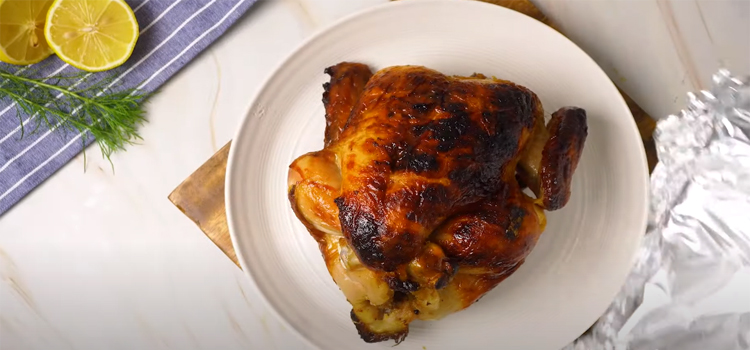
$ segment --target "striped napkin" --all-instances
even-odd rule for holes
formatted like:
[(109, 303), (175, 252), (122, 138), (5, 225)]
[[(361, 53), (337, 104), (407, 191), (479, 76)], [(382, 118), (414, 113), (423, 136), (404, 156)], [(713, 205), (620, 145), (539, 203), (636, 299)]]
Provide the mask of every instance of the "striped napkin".
[[(95, 74), (109, 74), (124, 88), (137, 87), (146, 91), (154, 91), (227, 30), (256, 0), (125, 0), (134, 11), (140, 27), (140, 36), (132, 56), (124, 65), (113, 70)], [(32, 134), (27, 131), (33, 129), (34, 123), (29, 121), (29, 115), (22, 115), (19, 121), (15, 104), (6, 99), (0, 99), (0, 216), (6, 211), (80, 152), (84, 146), (81, 140), (82, 134), (72, 133), (60, 134), (45, 129)], [(31, 68), (19, 68), (1, 63), (3, 69), (20, 74), (34, 70), (35, 77), (69, 73), (73, 74), (80, 71), (53, 57)], [(21, 137), (21, 123), (26, 127), (26, 133)], [(87, 143), (94, 142), (89, 136)]]

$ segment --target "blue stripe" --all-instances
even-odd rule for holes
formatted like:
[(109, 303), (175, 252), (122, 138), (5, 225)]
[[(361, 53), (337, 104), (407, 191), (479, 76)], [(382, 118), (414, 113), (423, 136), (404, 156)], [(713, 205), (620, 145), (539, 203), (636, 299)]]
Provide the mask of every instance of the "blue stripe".
[[(210, 0), (183, 0), (155, 22), (159, 16), (178, 0), (150, 0), (135, 13), (142, 31), (151, 23), (156, 23), (140, 37), (133, 54), (126, 64), (108, 72), (97, 73), (93, 76), (98, 79), (105, 75), (110, 77), (122, 75), (152, 51), (151, 55), (124, 76), (118, 86), (125, 88), (136, 87), (148, 78), (153, 79), (142, 88), (147, 91), (155, 90), (226, 31), (256, 0), (217, 0), (189, 21), (190, 17), (208, 4)], [(80, 152), (84, 146), (80, 139), (70, 143), (74, 138), (79, 137), (77, 132), (53, 132), (41, 139), (48, 129), (42, 128), (35, 134), (29, 134), (35, 123), (27, 124), (24, 138), (19, 131), (0, 145), (0, 211), (1, 215)], [(63, 67), (64, 63), (55, 57), (51, 58), (20, 73), (25, 76), (44, 77)], [(20, 122), (17, 116), (17, 108), (13, 107), (0, 117), (0, 140), (18, 127)], [(12, 103), (6, 98), (0, 98), (0, 112)], [(0, 63), (0, 68), (13, 72), (23, 69)], [(81, 72), (71, 66), (63, 69), (63, 74), (75, 74)], [(134, 9), (147, 0), (125, 1)], [(95, 147), (89, 150), (94, 157), (100, 155)], [(89, 136), (87, 144), (94, 142)], [(184, 24), (180, 31), (175, 30)], [(30, 117), (24, 114), (23, 119)], [(215, 26), (214, 31), (208, 31)]]
[[(132, 57), (137, 57), (139, 49), (144, 50), (148, 50), (148, 45), (140, 42), (144, 40), (160, 42), (180, 25), (180, 18), (175, 18), (168, 22), (164, 17), (173, 14), (172, 10), (178, 9), (179, 5), (172, 8), (167, 12), (171, 5), (180, 0), (165, 1), (159, 0), (154, 0), (153, 4), (150, 2), (136, 13), (136, 17), (140, 26), (141, 30), (143, 30), (154, 22), (158, 17), (163, 16), (158, 20), (160, 25), (157, 30), (152, 31), (156, 25), (150, 28), (143, 37), (139, 38), (139, 42)], [(20, 74), (35, 78), (45, 78), (56, 72), (61, 68), (66, 67), (57, 74), (63, 74), (72, 75), (86, 73), (69, 66), (62, 61), (53, 56), (41, 63), (27, 67), (21, 67), (11, 66), (15, 72), (22, 71)], [(19, 111), (15, 107), (0, 115), (0, 140), (19, 126), (18, 118), (9, 119), (7, 116), (16, 116)], [(186, 19), (192, 12), (190, 8), (184, 8), (182, 13)], [(116, 69), (106, 73), (112, 75), (119, 74), (120, 69)], [(138, 6), (133, 6), (136, 2), (139, 6), (144, 1), (138, 1), (130, 4), (134, 8)], [(7, 105), (0, 104), (0, 113), (4, 110)], [(25, 115), (22, 120), (28, 119), (29, 115)], [(4, 153), (1, 147), (0, 153)], [(179, 10), (174, 12), (179, 14)], [(4, 65), (3, 68), (10, 65)], [(132, 60), (125, 64), (129, 64)]]

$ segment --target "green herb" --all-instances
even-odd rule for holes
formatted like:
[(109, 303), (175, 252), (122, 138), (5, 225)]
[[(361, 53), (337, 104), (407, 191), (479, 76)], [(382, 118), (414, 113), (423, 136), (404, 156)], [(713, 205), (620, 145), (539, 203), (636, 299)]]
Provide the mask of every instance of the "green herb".
[(109, 160), (112, 154), (141, 139), (137, 129), (145, 121), (143, 103), (151, 94), (135, 89), (123, 89), (116, 92), (112, 87), (112, 78), (106, 78), (95, 81), (94, 74), (61, 75), (40, 79), (17, 75), (0, 69), (0, 100), (9, 99), (17, 104), (18, 117), (21, 123), (21, 138), (24, 133), (24, 115), (28, 116), (30, 122), (35, 123), (34, 132), (42, 125), (54, 131), (74, 131), (82, 134), (82, 141), (84, 144), (92, 135), (100, 147), (103, 157)]

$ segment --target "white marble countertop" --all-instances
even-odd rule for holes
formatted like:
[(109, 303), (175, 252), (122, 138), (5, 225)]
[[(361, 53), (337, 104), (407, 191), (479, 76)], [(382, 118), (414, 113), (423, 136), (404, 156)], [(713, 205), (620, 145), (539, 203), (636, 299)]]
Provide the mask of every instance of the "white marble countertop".
[[(274, 67), (309, 35), (340, 17), (387, 0), (261, 0), (228, 33), (170, 81), (148, 107), (149, 123), (142, 129), (143, 143), (113, 157), (116, 172), (90, 147), (86, 173), (80, 155), (0, 218), (0, 348), (17, 350), (38, 349), (302, 349), (303, 343), (270, 314), (246, 276), (189, 220), (167, 200), (167, 194), (232, 137), (250, 99)], [(750, 72), (748, 40), (718, 51), (720, 58), (701, 56), (697, 71), (679, 58), (698, 47), (673, 45), (669, 32), (695, 14), (683, 6), (674, 11), (678, 19), (670, 27), (643, 13), (663, 14), (664, 0), (641, 1), (622, 16), (643, 18), (638, 31), (591, 31), (591, 13), (577, 18), (573, 10), (583, 2), (570, 1), (568, 6), (541, 0), (540, 5), (580, 44), (628, 91), (650, 86), (671, 98), (641, 96), (639, 102), (655, 115), (674, 110), (674, 98), (695, 87), (685, 76), (711, 74), (718, 59)], [(649, 31), (650, 26), (661, 26), (654, 40), (644, 47), (628, 48), (631, 59), (623, 61), (611, 45), (597, 45), (596, 41), (625, 35), (632, 39)], [(733, 33), (748, 26), (746, 21), (727, 22), (725, 14), (749, 7), (740, 1), (707, 17), (707, 23), (720, 23), (724, 32)], [(631, 52), (661, 46), (661, 50), (646, 52), (659, 60), (657, 68), (678, 65), (660, 74), (633, 74), (646, 65)], [(618, 6), (598, 5), (591, 8), (612, 17)], [(621, 17), (620, 25), (633, 21)], [(734, 39), (749, 39), (744, 33)]]

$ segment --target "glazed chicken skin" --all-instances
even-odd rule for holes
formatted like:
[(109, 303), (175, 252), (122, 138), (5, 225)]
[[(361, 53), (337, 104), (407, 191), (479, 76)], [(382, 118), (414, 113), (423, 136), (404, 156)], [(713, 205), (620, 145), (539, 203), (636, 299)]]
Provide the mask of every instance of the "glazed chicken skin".
[[(476, 74), (470, 77), (448, 76), (421, 66), (394, 66), (372, 73), (366, 65), (344, 62), (324, 70), (330, 77), (323, 95), (327, 123), (322, 150), (303, 155), (290, 164), (288, 197), (295, 213), (317, 241), (329, 271), (353, 308), (350, 316), (364, 342), (405, 339), (411, 320), (435, 320), (468, 307), (518, 268), (535, 245), (546, 224), (544, 211), (562, 208), (569, 200), (572, 177), (587, 137), (586, 111), (568, 106), (555, 112), (546, 126), (541, 102), (531, 90), (513, 83)], [(523, 193), (528, 186), (535, 197)]]

